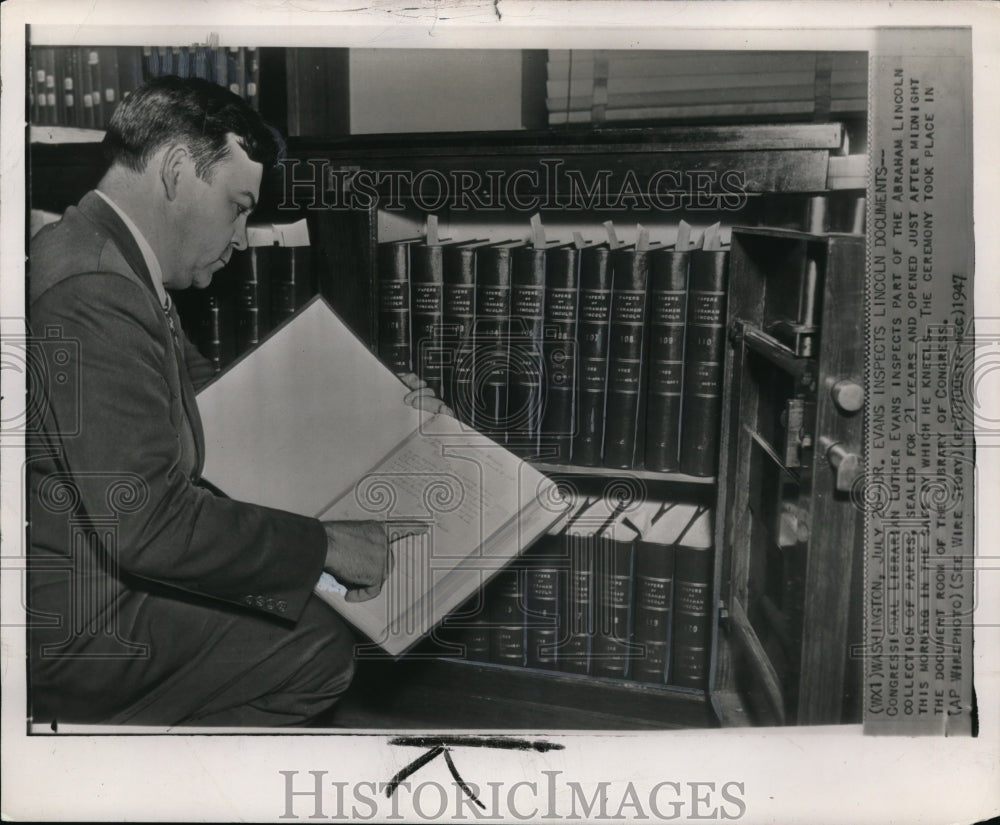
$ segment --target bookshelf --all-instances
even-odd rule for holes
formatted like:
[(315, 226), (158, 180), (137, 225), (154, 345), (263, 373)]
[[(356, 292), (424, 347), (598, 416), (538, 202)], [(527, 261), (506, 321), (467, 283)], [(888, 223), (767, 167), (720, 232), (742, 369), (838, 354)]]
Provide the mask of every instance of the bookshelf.
[[(809, 616), (803, 619), (804, 657), (776, 670), (771, 638), (757, 629), (764, 606), (737, 598), (749, 552), (731, 515), (749, 509), (747, 472), (740, 471), (737, 444), (746, 409), (732, 409), (734, 392), (722, 399), (725, 419), (719, 433), (721, 471), (708, 477), (538, 461), (535, 466), (552, 476), (567, 479), (577, 490), (599, 492), (615, 481), (630, 480), (645, 497), (700, 502), (715, 509), (715, 563), (709, 675), (703, 690), (647, 684), (519, 666), (435, 657), (432, 647), (400, 661), (362, 663), (358, 690), (346, 699), (334, 722), (340, 725), (413, 727), (467, 723), (475, 727), (645, 728), (744, 724), (747, 720), (793, 722), (842, 720), (846, 626), (827, 633), (823, 611), (835, 610), (847, 620), (850, 591), (829, 586), (828, 577), (855, 548), (840, 532), (823, 532), (810, 551)], [(863, 236), (831, 233), (829, 228), (848, 229), (859, 192), (827, 192), (828, 158), (843, 149), (843, 129), (836, 123), (459, 134), (368, 136), (327, 140), (291, 140), (292, 156), (323, 167), (329, 200), (344, 196), (340, 181), (361, 169), (368, 172), (380, 205), (308, 210), (317, 240), (316, 256), (330, 263), (318, 273), (319, 287), (358, 334), (374, 346), (378, 338), (377, 243), (419, 233), (424, 215), (413, 181), (439, 173), (451, 180), (463, 173), (509, 177), (523, 170), (560, 169), (588, 182), (609, 169), (607, 194), (613, 201), (630, 172), (643, 181), (663, 170), (703, 170), (703, 201), (727, 195), (718, 173), (730, 169), (742, 170), (746, 199), (726, 223), (750, 224), (734, 232), (729, 277), (738, 281), (727, 318), (730, 325), (763, 276), (750, 277), (751, 262), (773, 255), (781, 263), (795, 244), (827, 250), (820, 282), (840, 285), (845, 266), (858, 277), (863, 268), (842, 250), (863, 250)], [(487, 218), (453, 201), (440, 204), (435, 212), (453, 239), (525, 237), (528, 217), (506, 203)], [(507, 194), (512, 199), (531, 200), (552, 234), (565, 242), (572, 227), (597, 225), (613, 211), (572, 199), (549, 204), (544, 175)], [(656, 231), (693, 213), (682, 208), (662, 216), (640, 208), (613, 216), (625, 228), (637, 217)], [(853, 300), (856, 319), (861, 292), (847, 294), (838, 286), (826, 305), (844, 308), (843, 300)], [(855, 333), (834, 313), (832, 337), (853, 340)], [(824, 504), (828, 498), (819, 482), (802, 485)], [(727, 382), (732, 379), (737, 351), (727, 344)], [(828, 209), (815, 214), (821, 196)], [(419, 705), (424, 710), (407, 714), (404, 708)], [(824, 517), (821, 503), (813, 516)]]
[[(813, 446), (822, 442), (821, 428), (841, 421), (829, 412), (827, 377), (857, 372), (841, 342), (857, 339), (847, 322), (860, 316), (863, 236), (830, 231), (837, 209), (823, 222), (803, 212), (827, 191), (830, 157), (844, 150), (844, 128), (837, 123), (793, 123), (439, 134), (294, 137), (287, 142), (298, 180), (315, 168), (322, 174), (284, 193), (286, 202), (265, 219), (307, 217), (310, 237), (308, 287), (323, 294), (364, 341), (374, 348), (378, 337), (377, 250), (380, 241), (396, 239), (419, 227), (428, 205), (413, 181), (475, 173), (480, 187), (494, 179), (505, 181), (497, 209), (488, 214), (445, 202), (434, 209), (455, 239), (511, 237), (525, 228), (529, 212), (537, 212), (561, 241), (577, 226), (592, 232), (608, 217), (628, 228), (639, 218), (660, 235), (680, 219), (701, 217), (693, 198), (732, 229), (727, 330), (739, 321), (743, 333), (727, 341), (718, 470), (709, 476), (536, 462), (541, 471), (566, 480), (586, 495), (601, 493), (623, 480), (652, 500), (680, 499), (715, 510), (708, 673), (702, 689), (649, 684), (534, 668), (443, 658), (432, 644), (396, 661), (362, 657), (356, 684), (330, 722), (338, 726), (401, 728), (428, 727), (606, 729), (701, 727), (754, 722), (837, 721), (845, 718), (841, 697), (853, 675), (845, 668), (856, 544), (841, 538), (858, 528), (824, 473), (826, 457), (858, 433), (833, 430), (824, 457), (799, 469), (799, 490), (815, 524), (835, 511), (843, 531), (823, 530), (799, 553), (806, 598), (793, 639), (782, 642), (801, 651), (797, 658), (774, 648), (779, 632), (766, 624), (786, 626), (792, 621), (772, 599), (759, 599), (752, 570), (757, 534), (745, 527), (753, 483), (748, 457), (758, 453), (777, 465), (786, 446), (763, 429), (774, 402), (752, 366), (762, 357), (784, 374), (823, 376), (810, 392), (815, 409)], [(32, 144), (32, 206), (59, 212), (97, 182), (101, 166), (98, 146), (85, 143)], [(822, 260), (817, 288), (824, 289), (820, 329), (774, 330), (759, 295), (780, 295), (777, 282), (797, 278), (809, 250)], [(613, 203), (630, 191), (630, 177), (640, 182), (639, 199), (656, 175), (680, 188), (675, 209)], [(579, 186), (556, 197), (546, 176), (553, 169), (587, 185), (602, 180), (604, 202), (593, 202)], [(376, 176), (369, 188), (380, 203), (366, 202), (344, 185), (359, 170)], [(807, 355), (795, 351), (794, 344), (808, 339), (816, 349)], [(738, 193), (724, 173), (738, 171)], [(488, 198), (485, 189), (473, 187), (466, 193)]]

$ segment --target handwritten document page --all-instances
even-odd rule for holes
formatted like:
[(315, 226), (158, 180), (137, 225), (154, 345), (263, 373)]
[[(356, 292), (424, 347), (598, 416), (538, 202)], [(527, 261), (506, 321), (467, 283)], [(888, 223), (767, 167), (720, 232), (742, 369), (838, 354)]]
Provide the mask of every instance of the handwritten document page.
[(468, 431), (452, 418), (440, 417), (434, 421), (434, 433), (414, 433), (319, 517), (326, 519), (381, 518), (405, 532), (408, 525), (418, 523), (430, 527), (425, 535), (404, 537), (392, 545), (394, 565), (379, 597), (363, 603), (347, 603), (341, 594), (325, 588), (319, 594), (363, 632), (394, 656), (403, 652), (560, 518), (569, 504), (560, 498), (552, 482), (490, 439)]

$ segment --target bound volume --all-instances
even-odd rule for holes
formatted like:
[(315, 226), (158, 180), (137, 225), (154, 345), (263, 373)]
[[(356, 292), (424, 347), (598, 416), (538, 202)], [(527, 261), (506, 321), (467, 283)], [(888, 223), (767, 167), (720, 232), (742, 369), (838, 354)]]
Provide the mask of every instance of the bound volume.
[(546, 251), (545, 323), (542, 346), (545, 376), (542, 420), (541, 425), (541, 445), (550, 461), (566, 462), (570, 461), (574, 424), (574, 411), (577, 371), (577, 313), (579, 294), (579, 250), (573, 245), (564, 245)]
[(410, 340), (411, 311), (409, 269), (410, 246), (420, 240), (415, 238), (398, 241), (380, 243), (377, 252), (378, 348), (379, 355), (389, 368), (399, 374), (411, 372), (412, 360)]
[(603, 465), (607, 467), (626, 469), (642, 468), (645, 411), (648, 286), (650, 255), (648, 240), (638, 242), (635, 246), (613, 249), (611, 255), (612, 283), (612, 297), (609, 338), (608, 379), (605, 420)]
[(650, 259), (650, 337), (645, 456), (645, 469), (665, 472), (676, 471), (679, 467), (679, 448), (688, 270), (690, 254), (685, 223), (682, 222), (675, 248), (654, 252)]
[(725, 342), (726, 299), (729, 252), (718, 240), (718, 223), (706, 230), (702, 248), (692, 252), (690, 259), (685, 346), (685, 368), (681, 430), (680, 467), (682, 472), (697, 476), (713, 476), (716, 472), (720, 418), (721, 390)]
[(600, 466), (602, 460), (608, 359), (608, 347), (611, 304), (611, 271), (609, 265), (610, 249), (606, 244), (584, 247), (580, 252), (580, 290), (577, 334), (579, 374), (577, 393), (577, 428), (572, 447), (572, 459), (575, 464), (587, 466)]
[(511, 319), (510, 377), (508, 405), (510, 418), (508, 435), (511, 450), (527, 458), (538, 456), (539, 448), (539, 430), (541, 422), (542, 382), (542, 333), (544, 318), (546, 271), (546, 246), (533, 245), (516, 248), (513, 253), (511, 297)]
[(486, 437), (470, 431), (450, 416), (430, 416), (401, 402), (406, 388), (350, 330), (321, 298), (315, 298), (291, 320), (199, 393), (199, 403), (208, 449), (204, 477), (233, 498), (330, 520), (380, 519), (403, 528), (416, 522), (431, 527), (428, 533), (393, 542), (394, 566), (379, 596), (367, 602), (349, 603), (335, 590), (318, 586), (318, 595), (391, 655), (403, 653), (512, 560), (561, 516), (568, 506), (550, 480)]
[(676, 685), (704, 689), (707, 677), (711, 643), (712, 611), (711, 599), (713, 566), (712, 511), (705, 508), (677, 539), (675, 554), (674, 632), (671, 681)]

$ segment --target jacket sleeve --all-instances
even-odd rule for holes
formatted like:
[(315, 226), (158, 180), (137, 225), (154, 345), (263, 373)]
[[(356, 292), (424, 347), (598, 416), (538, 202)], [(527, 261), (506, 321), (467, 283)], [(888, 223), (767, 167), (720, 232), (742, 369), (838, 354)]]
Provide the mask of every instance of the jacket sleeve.
[(118, 513), (117, 566), (123, 571), (195, 593), (245, 605), (293, 620), (299, 616), (321, 573), (327, 547), (325, 531), (318, 520), (216, 496), (196, 484), (181, 468), (179, 382), (169, 380), (177, 365), (170, 336), (163, 336), (164, 325), (140, 286), (117, 274), (90, 273), (69, 278), (40, 297), (32, 306), (32, 325), (57, 326), (65, 338), (78, 340), (78, 435), (61, 437), (64, 464), (79, 492), (82, 507), (90, 516), (108, 511), (108, 480), (120, 476), (136, 488), (128, 507)]

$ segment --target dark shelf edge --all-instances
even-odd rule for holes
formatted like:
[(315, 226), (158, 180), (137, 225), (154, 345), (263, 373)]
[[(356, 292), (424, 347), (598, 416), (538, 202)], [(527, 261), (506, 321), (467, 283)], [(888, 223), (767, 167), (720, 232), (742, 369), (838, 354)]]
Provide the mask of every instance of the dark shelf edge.
[(714, 485), (717, 481), (716, 476), (696, 476), (679, 473), (669, 473), (647, 470), (623, 469), (599, 467), (591, 467), (578, 465), (531, 461), (530, 465), (540, 472), (547, 474), (575, 475), (587, 477), (604, 478), (632, 477), (637, 479), (682, 484)]

